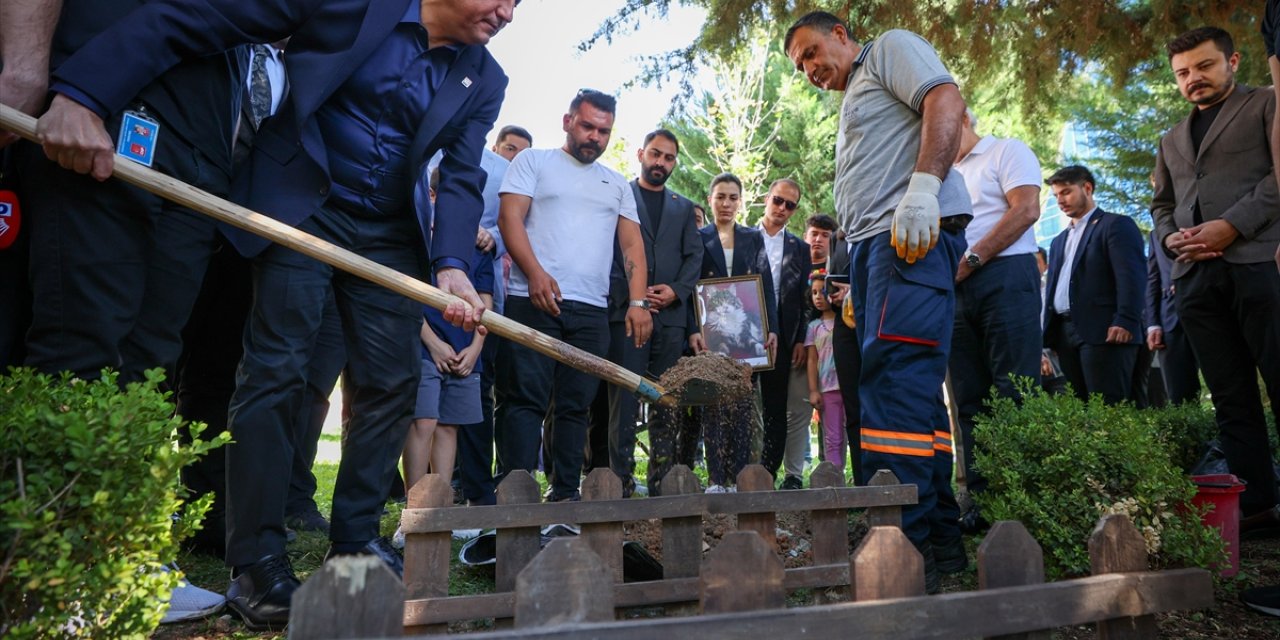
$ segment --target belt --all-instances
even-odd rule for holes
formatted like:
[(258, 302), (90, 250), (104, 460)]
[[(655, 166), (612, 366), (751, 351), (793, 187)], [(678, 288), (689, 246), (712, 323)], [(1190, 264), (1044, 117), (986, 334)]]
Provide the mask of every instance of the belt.
[(963, 232), (971, 221), (972, 216), (968, 214), (960, 214), (956, 215), (948, 216), (940, 218), (939, 226), (942, 231), (957, 232)]

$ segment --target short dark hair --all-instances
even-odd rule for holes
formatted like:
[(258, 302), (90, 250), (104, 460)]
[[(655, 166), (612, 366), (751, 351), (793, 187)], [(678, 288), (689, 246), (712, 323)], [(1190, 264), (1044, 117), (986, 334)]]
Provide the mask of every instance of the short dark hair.
[(787, 31), (784, 38), (784, 53), (790, 50), (792, 40), (796, 32), (803, 28), (811, 28), (824, 34), (832, 31), (836, 26), (840, 26), (847, 34), (851, 34), (849, 26), (842, 20), (833, 14), (823, 11), (814, 11), (800, 17)]
[(674, 133), (667, 129), (663, 128), (659, 128), (647, 134), (643, 139), (642, 148), (646, 148), (653, 139), (657, 137), (662, 137), (672, 142), (676, 147), (677, 155), (679, 151), (680, 142)]
[(1079, 165), (1071, 165), (1062, 168), (1052, 174), (1049, 178), (1045, 180), (1045, 185), (1069, 184), (1078, 185), (1086, 182), (1096, 188), (1096, 182), (1093, 175), (1090, 170), (1083, 166)]
[(769, 191), (771, 191), (780, 184), (788, 185), (795, 189), (797, 193), (797, 200), (802, 199), (803, 195), (802, 190), (797, 182), (790, 178), (779, 178), (772, 182), (769, 187)]
[(1235, 52), (1233, 40), (1230, 34), (1221, 28), (1210, 26), (1204, 26), (1183, 33), (1172, 40), (1166, 46), (1167, 54), (1170, 59), (1176, 54), (1185, 52), (1195, 48), (1208, 41), (1213, 41), (1218, 49), (1223, 52), (1226, 58), (1230, 58)]
[(529, 131), (524, 128), (517, 125), (506, 125), (500, 129), (497, 139), (499, 143), (508, 136), (512, 135), (523, 138), (529, 142), (531, 147), (533, 143), (533, 138)]
[(590, 104), (594, 107), (610, 114), (616, 114), (616, 97), (593, 89), (585, 88), (579, 90), (571, 102), (569, 108), (570, 113), (577, 112), (583, 102)]
[(824, 214), (816, 214), (806, 219), (806, 228), (815, 228), (835, 233), (839, 227), (836, 222), (831, 216)]
[(712, 180), (709, 186), (709, 191), (713, 191), (718, 184), (725, 183), (734, 183), (742, 193), (743, 187), (741, 180), (733, 174), (728, 172), (724, 172), (715, 176)]

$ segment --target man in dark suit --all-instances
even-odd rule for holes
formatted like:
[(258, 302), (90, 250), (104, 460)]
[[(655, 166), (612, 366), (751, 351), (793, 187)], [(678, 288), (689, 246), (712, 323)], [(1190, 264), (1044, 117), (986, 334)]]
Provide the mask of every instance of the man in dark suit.
[[(233, 194), (245, 205), (399, 271), (420, 277), (433, 270), (440, 287), (470, 302), (451, 305), (445, 317), (471, 330), (483, 307), (465, 275), (482, 209), (480, 152), (502, 102), (507, 77), (483, 46), (511, 18), (515, 0), (404, 0), (382, 3), (192, 1), (146, 2), (82, 47), (55, 72), (55, 99), (39, 125), (47, 154), (64, 166), (103, 180), (110, 173), (113, 147), (102, 120), (125, 109), (134, 93), (176, 62), (222, 52), (243, 43), (274, 41), (291, 34), (287, 103), (256, 134), (253, 153), (237, 173)], [(334, 496), (329, 555), (376, 553), (395, 568), (399, 561), (385, 540), (377, 538), (382, 501), (404, 441), (420, 373), (418, 337), (420, 304), (241, 231), (227, 234), (242, 253), (254, 257), (254, 301), (229, 419), (234, 442), (228, 453), (228, 514), (227, 563), (233, 567), (228, 603), (253, 628), (278, 627), (287, 622), (291, 595), (298, 585), (285, 554), (284, 513), (293, 447), (292, 425), (306, 388), (305, 368), (327, 297), (333, 292), (343, 317), (348, 355), (348, 388), (354, 400)], [(433, 219), (427, 207), (415, 212), (411, 194), (427, 157), (444, 148), (438, 207), (449, 214)], [(138, 25), (157, 25), (155, 37), (137, 39)]]
[(1273, 406), (1280, 404), (1280, 277), (1271, 261), (1280, 243), (1280, 198), (1267, 141), (1275, 122), (1276, 94), (1235, 83), (1234, 73), (1240, 58), (1227, 31), (1205, 26), (1180, 35), (1166, 46), (1180, 92), (1196, 108), (1162, 138), (1158, 152), (1151, 210), (1161, 247), (1174, 261), (1171, 274), (1177, 290), (1176, 303), (1180, 322), (1197, 356), (1213, 401), (1223, 449), (1232, 472), (1249, 484), (1241, 497), (1242, 535), (1258, 529), (1280, 532), (1280, 495), (1275, 482), (1267, 440), (1265, 415), (1256, 380), (1260, 371)]
[(778, 335), (778, 346), (773, 369), (760, 373), (764, 428), (764, 436), (761, 463), (776, 478), (779, 467), (784, 465), (785, 475), (780, 488), (803, 489), (804, 455), (808, 446), (808, 428), (812, 411), (808, 402), (808, 384), (804, 341), (808, 318), (807, 314), (808, 280), (811, 262), (809, 245), (786, 229), (786, 224), (796, 212), (801, 196), (798, 183), (784, 177), (774, 181), (764, 199), (764, 212), (759, 227), (770, 266), (777, 311), (777, 325), (769, 328)]
[[(683, 351), (687, 330), (689, 304), (701, 265), (703, 249), (694, 225), (692, 201), (663, 187), (676, 165), (679, 148), (677, 136), (665, 129), (658, 129), (646, 135), (637, 155), (641, 168), (639, 177), (631, 183), (644, 242), (647, 268), (647, 298), (654, 325), (650, 340), (638, 348), (626, 336), (625, 318), (629, 294), (622, 250), (615, 239), (609, 301), (610, 333), (609, 359), (638, 374), (656, 379), (674, 364)], [(608, 384), (607, 391), (609, 400), (608, 445), (609, 466), (622, 479), (624, 497), (629, 497), (634, 489), (634, 454), (639, 401), (633, 392)], [(649, 418), (650, 462), (650, 476), (660, 480), (673, 463), (677, 424), (670, 424), (665, 418), (668, 412), (656, 411)]]
[(1176, 288), (1171, 276), (1174, 261), (1161, 248), (1156, 229), (1150, 233), (1150, 246), (1145, 307), (1146, 340), (1149, 349), (1157, 354), (1161, 374), (1169, 403), (1176, 404), (1198, 400), (1200, 395), (1199, 366), (1196, 356), (1179, 320), (1176, 305)]
[(1047, 181), (1062, 212), (1071, 219), (1071, 226), (1051, 242), (1048, 274), (1044, 345), (1056, 352), (1063, 372), (1079, 398), (1086, 399), (1091, 393), (1099, 393), (1107, 403), (1116, 404), (1129, 398), (1141, 331), (1144, 274), (1142, 240), (1139, 230), (1130, 218), (1106, 212), (1096, 206), (1093, 196), (1095, 181), (1090, 171), (1083, 166), (1069, 166), (1056, 171)]

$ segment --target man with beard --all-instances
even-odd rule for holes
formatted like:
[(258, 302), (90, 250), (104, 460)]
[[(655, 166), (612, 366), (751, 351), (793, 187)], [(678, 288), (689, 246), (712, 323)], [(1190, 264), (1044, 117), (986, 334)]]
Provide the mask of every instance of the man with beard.
[[(615, 233), (629, 287), (622, 336), (638, 349), (647, 342), (652, 327), (646, 277), (647, 263), (633, 192), (622, 175), (596, 162), (608, 144), (613, 125), (616, 101), (612, 96), (586, 88), (578, 92), (562, 120), (567, 142), (559, 149), (531, 149), (520, 153), (509, 168), (500, 190), (499, 228), (513, 262), (505, 309), (507, 317), (596, 355), (605, 357), (610, 341), (607, 303)], [(543, 419), (554, 406), (547, 474), (552, 478), (549, 501), (577, 500), (584, 455), (588, 408), (598, 388), (598, 379), (509, 340), (500, 345), (499, 360), (505, 363), (497, 377), (497, 444), (502, 470), (536, 470)]]
[[(639, 177), (631, 183), (641, 229), (647, 267), (646, 294), (653, 325), (650, 342), (638, 347), (625, 338), (625, 317), (629, 308), (628, 281), (621, 244), (615, 241), (609, 301), (610, 341), (609, 359), (638, 374), (657, 378), (673, 365), (681, 354), (689, 321), (688, 304), (699, 273), (703, 249), (696, 230), (692, 201), (664, 187), (677, 162), (679, 143), (674, 133), (664, 129), (658, 129), (646, 135), (637, 155), (641, 168)], [(634, 455), (638, 398), (630, 391), (611, 385), (607, 391), (609, 400), (608, 437), (609, 466), (623, 480), (623, 497), (628, 497), (634, 488)], [(648, 427), (651, 447), (649, 483), (651, 490), (673, 464), (676, 430), (664, 411), (651, 414)]]
[(1248, 483), (1241, 499), (1241, 537), (1280, 532), (1280, 502), (1269, 453), (1266, 421), (1255, 370), (1261, 373), (1274, 408), (1280, 404), (1280, 276), (1271, 261), (1280, 243), (1280, 199), (1267, 141), (1274, 125), (1276, 98), (1273, 92), (1237, 84), (1234, 75), (1240, 58), (1227, 31), (1204, 26), (1182, 34), (1169, 43), (1166, 50), (1181, 94), (1196, 107), (1162, 138), (1158, 151), (1151, 211), (1161, 248), (1175, 260), (1172, 271), (1178, 314), (1212, 396), (1222, 446), (1232, 472)]

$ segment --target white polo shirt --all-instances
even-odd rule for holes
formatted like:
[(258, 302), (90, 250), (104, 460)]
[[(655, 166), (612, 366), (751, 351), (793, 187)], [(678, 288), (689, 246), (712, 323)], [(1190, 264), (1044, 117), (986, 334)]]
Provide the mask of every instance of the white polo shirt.
[[(970, 248), (990, 232), (1010, 207), (1005, 195), (1013, 189), (1022, 186), (1039, 186), (1042, 179), (1040, 165), (1032, 150), (1019, 140), (984, 136), (962, 160), (955, 164), (955, 169), (962, 175), (973, 206), (973, 219), (964, 232)], [(1030, 228), (998, 255), (1003, 256), (1033, 253), (1037, 250), (1034, 228)], [(996, 256), (980, 256), (985, 261)]]

